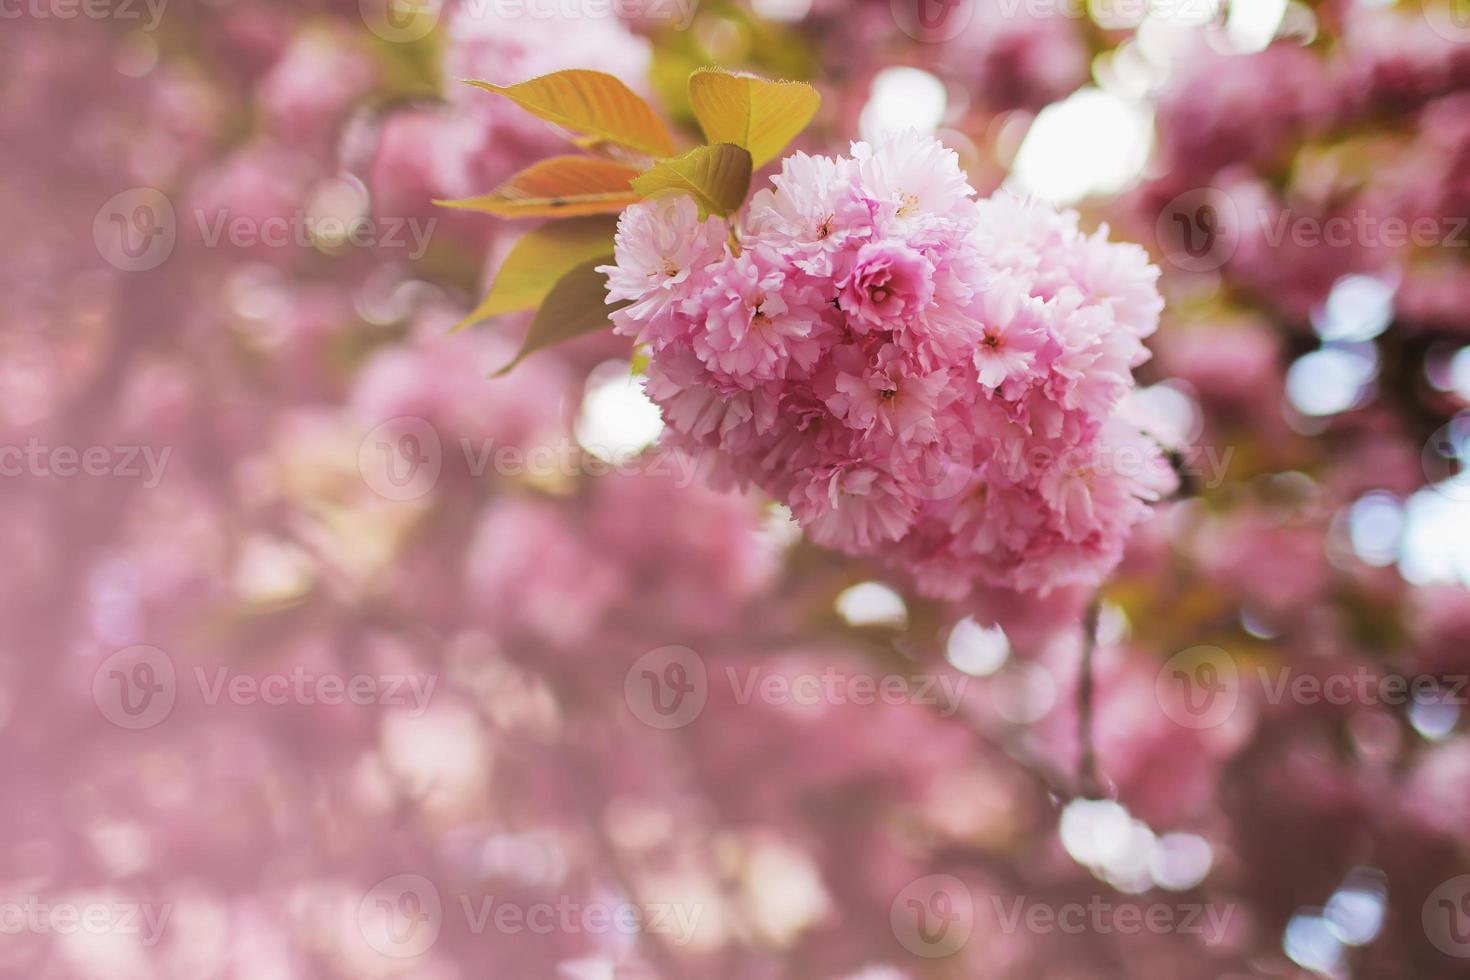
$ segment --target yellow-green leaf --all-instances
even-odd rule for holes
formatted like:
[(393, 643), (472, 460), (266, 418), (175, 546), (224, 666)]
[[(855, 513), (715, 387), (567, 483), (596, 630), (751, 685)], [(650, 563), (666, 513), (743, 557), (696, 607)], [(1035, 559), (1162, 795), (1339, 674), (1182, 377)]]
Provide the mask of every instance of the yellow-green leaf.
[(745, 75), (737, 75), (716, 69), (703, 69), (690, 75), (689, 92), (691, 105), (709, 143), (729, 142), (747, 148), (757, 168), (779, 155), (785, 147), (811, 120), (820, 105), (820, 96), (814, 88), (803, 82), (772, 81)]
[(534, 115), (576, 133), (621, 145), (656, 158), (672, 155), (675, 146), (666, 127), (649, 105), (615, 76), (596, 71), (575, 69), (556, 72), (510, 86), (501, 86), (481, 81), (470, 81), (472, 85), (506, 96)]
[(512, 361), (497, 372), (497, 376), (508, 372), (530, 354), (554, 344), (596, 331), (608, 325), (610, 313), (629, 304), (625, 301), (612, 305), (606, 304), (607, 284), (605, 274), (596, 271), (597, 266), (613, 263), (611, 253), (582, 263), (563, 276), (550, 290), (535, 317), (520, 350)]
[(464, 200), (435, 202), (447, 207), (482, 211), (508, 218), (543, 217), (567, 217), (618, 212), (639, 198), (631, 188), (631, 180), (640, 174), (637, 169), (612, 161), (589, 157), (561, 156), (541, 161), (515, 175), (490, 194)]
[(699, 205), (701, 217), (713, 214), (727, 217), (742, 206), (748, 191), (753, 168), (751, 154), (743, 148), (730, 143), (720, 143), (697, 148), (677, 158), (661, 161), (633, 181), (633, 189), (643, 198), (667, 192), (690, 193)]
[(491, 289), (479, 306), (452, 330), (456, 331), (486, 318), (533, 308), (541, 303), (555, 283), (571, 269), (584, 261), (606, 255), (611, 251), (618, 219), (609, 215), (593, 215), (552, 222), (521, 236), (500, 266)]

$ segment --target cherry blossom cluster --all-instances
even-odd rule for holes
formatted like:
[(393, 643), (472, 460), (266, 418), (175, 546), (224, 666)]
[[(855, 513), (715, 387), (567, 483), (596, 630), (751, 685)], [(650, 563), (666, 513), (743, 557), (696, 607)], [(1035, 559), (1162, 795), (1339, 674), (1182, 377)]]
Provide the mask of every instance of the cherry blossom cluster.
[(620, 219), (614, 265), (606, 267), (615, 328), (648, 348), (648, 394), (662, 409), (673, 441), (717, 460), (719, 472), (741, 486), (753, 484), (786, 503), (813, 541), (851, 554), (881, 556), (912, 573), (920, 590), (937, 597), (962, 598), (977, 583), (1042, 592), (1066, 584), (1095, 583), (1119, 561), (1126, 534), (1174, 479), (1160, 451), (1120, 409), (1163, 306), (1144, 250), (1079, 231), (1076, 216), (1007, 195), (977, 201), (954, 153), (935, 140), (910, 132), (852, 145), (850, 157), (791, 156), (747, 208), (739, 227), (701, 217), (692, 198), (674, 195), (630, 207)]

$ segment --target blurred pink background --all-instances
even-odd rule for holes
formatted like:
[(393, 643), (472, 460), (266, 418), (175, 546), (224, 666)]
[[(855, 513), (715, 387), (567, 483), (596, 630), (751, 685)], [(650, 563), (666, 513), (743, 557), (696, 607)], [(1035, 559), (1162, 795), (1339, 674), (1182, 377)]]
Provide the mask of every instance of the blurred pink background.
[[(0, 976), (36, 978), (822, 978), (1453, 978), (1470, 970), (1470, 742), (1463, 717), (1470, 658), (1470, 313), (1470, 29), (1454, 8), (1287, 2), (1109, 5), (962, 0), (925, 13), (905, 0), (559, 3), (211, 0), (30, 0), (0, 7), (0, 551)], [(655, 446), (662, 422), (639, 388), (627, 342), (602, 333), (538, 354), (501, 379), (527, 322), (512, 316), (452, 335), (522, 226), (435, 207), (432, 199), (478, 194), (564, 144), (543, 125), (457, 79), (516, 81), (570, 66), (614, 72), (691, 130), (681, 80), (704, 62), (813, 81), (825, 103), (802, 148), (843, 153), (849, 139), (913, 125), (954, 146), (983, 194), (1002, 184), (1068, 205), (1151, 249), (1169, 302), (1138, 404), (1175, 437), (1187, 487), (1137, 533), (1087, 638), (1084, 594), (986, 595), (960, 606), (924, 602), (867, 566), (812, 546), (780, 506), (711, 488), (690, 459)], [(1079, 780), (1078, 663), (1095, 644), (1094, 737), (1102, 800)]]

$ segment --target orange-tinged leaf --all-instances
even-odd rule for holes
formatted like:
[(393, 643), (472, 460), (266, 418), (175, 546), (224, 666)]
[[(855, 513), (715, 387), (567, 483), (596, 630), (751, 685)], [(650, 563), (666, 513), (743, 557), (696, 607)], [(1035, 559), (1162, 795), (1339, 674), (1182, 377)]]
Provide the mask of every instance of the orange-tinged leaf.
[(486, 318), (533, 308), (543, 301), (553, 286), (570, 270), (584, 261), (606, 255), (612, 250), (617, 224), (616, 216), (609, 215), (593, 215), (552, 222), (525, 234), (519, 239), (501, 264), (491, 288), (479, 306), (452, 330), (456, 331)]
[(435, 202), (443, 206), (482, 211), (508, 218), (537, 217), (568, 217), (593, 214), (616, 213), (639, 198), (630, 187), (639, 170), (617, 162), (588, 157), (562, 156), (541, 161), (515, 175), (489, 195), (464, 200)]
[(607, 305), (607, 276), (595, 270), (597, 266), (611, 264), (614, 258), (610, 254), (581, 263), (567, 273), (553, 286), (538, 310), (520, 350), (511, 362), (495, 373), (497, 377), (509, 371), (530, 354), (560, 342), (608, 327), (610, 312), (627, 305), (629, 301)]
[(656, 158), (673, 155), (675, 146), (668, 129), (649, 105), (616, 77), (602, 72), (574, 69), (552, 73), (511, 86), (501, 86), (481, 81), (470, 81), (472, 85), (506, 96), (534, 115), (576, 133), (621, 145)]
[(693, 110), (709, 143), (728, 142), (748, 149), (757, 168), (779, 155), (786, 146), (811, 120), (820, 105), (820, 96), (812, 86), (799, 82), (774, 81), (712, 69), (702, 69), (689, 76), (689, 96)]
[(725, 218), (740, 208), (748, 191), (752, 173), (752, 156), (743, 148), (730, 143), (721, 143), (697, 148), (679, 157), (661, 161), (633, 181), (633, 189), (645, 198), (667, 192), (679, 192), (691, 194), (699, 206), (701, 218), (713, 213)]

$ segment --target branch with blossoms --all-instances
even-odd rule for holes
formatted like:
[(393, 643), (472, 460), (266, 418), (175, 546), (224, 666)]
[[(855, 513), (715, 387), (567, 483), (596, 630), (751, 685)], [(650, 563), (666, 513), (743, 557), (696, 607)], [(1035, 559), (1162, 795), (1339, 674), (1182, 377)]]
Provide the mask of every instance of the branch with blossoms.
[[(504, 87), (475, 82), (566, 130), (595, 155), (553, 157), (516, 175), (492, 194), (453, 204), (508, 217), (565, 217), (521, 238), (481, 306), (465, 322), (533, 306), (538, 310), (515, 363), (544, 346), (611, 325), (647, 355), (646, 393), (662, 409), (668, 443), (711, 465), (726, 483), (758, 489), (787, 506), (812, 541), (850, 556), (869, 558), (907, 578), (925, 598), (958, 602), (982, 587), (1044, 594), (1060, 587), (1097, 588), (1120, 560), (1129, 530), (1178, 485), (1164, 452), (1122, 408), (1162, 310), (1155, 268), (1142, 248), (1079, 229), (1078, 216), (1003, 193), (978, 200), (951, 149), (912, 131), (852, 145), (849, 156), (787, 155), (768, 187), (749, 196), (752, 169), (776, 158), (819, 108), (817, 93), (805, 85), (702, 70), (690, 77), (690, 103), (709, 142), (680, 155), (655, 111), (610, 75), (571, 70)], [(1089, 733), (1083, 733), (1082, 792), (1096, 793)]]

